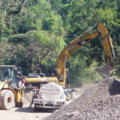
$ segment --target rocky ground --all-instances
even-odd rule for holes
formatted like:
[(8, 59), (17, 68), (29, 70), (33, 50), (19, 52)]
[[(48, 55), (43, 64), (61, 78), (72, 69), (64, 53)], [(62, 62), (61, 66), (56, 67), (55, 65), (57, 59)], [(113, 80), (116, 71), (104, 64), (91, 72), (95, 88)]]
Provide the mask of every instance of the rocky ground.
[(115, 82), (113, 78), (107, 78), (102, 81), (103, 82), (97, 83), (93, 83), (85, 85), (71, 85), (70, 90), (74, 88), (74, 92), (71, 95), (71, 100), (66, 102), (66, 105), (57, 110), (47, 110), (35, 112), (34, 113), (33, 106), (30, 110), (28, 107), (30, 103), (32, 95), (32, 92), (25, 92), (24, 97), (24, 104), (23, 108), (14, 108), (10, 110), (0, 110), (0, 120), (120, 120), (120, 84), (119, 82)]

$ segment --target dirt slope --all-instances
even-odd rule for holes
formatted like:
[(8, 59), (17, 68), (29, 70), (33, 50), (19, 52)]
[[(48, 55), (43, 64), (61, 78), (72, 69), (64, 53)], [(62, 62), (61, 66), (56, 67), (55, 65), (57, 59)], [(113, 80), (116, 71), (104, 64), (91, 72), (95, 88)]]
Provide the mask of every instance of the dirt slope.
[(116, 94), (120, 92), (120, 85), (119, 85), (115, 83), (113, 78), (106, 78), (101, 82), (94, 85), (87, 89), (86, 88), (80, 97), (79, 97), (68, 105), (64, 107), (63, 107), (46, 118), (43, 120), (83, 120), (87, 119), (92, 120), (99, 120), (97, 119), (104, 120), (106, 119), (111, 120), (119, 120), (120, 118), (120, 95)]

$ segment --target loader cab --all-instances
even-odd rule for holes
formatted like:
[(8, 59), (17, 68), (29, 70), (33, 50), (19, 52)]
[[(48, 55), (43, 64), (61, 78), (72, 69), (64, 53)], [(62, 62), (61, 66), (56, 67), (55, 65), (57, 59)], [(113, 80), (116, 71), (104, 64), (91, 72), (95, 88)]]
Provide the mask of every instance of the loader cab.
[(14, 65), (0, 65), (0, 80), (3, 81), (5, 80), (10, 81), (9, 86), (11, 86), (17, 89), (18, 77), (18, 76), (22, 76), (21, 68), (18, 68)]

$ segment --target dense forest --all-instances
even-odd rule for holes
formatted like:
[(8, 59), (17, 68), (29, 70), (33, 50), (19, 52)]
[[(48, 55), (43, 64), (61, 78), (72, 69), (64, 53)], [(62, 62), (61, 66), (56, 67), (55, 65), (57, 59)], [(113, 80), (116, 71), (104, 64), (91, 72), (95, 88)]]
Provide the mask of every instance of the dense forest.
[[(23, 68), (23, 73), (25, 76), (32, 72), (37, 71), (38, 68), (48, 76), (51, 76), (52, 72), (56, 67), (57, 59), (60, 53), (67, 44), (93, 25), (98, 22), (102, 23), (107, 27), (112, 40), (117, 58), (115, 65), (114, 75), (120, 76), (119, 72), (120, 70), (120, 59), (119, 55), (120, 51), (120, 32), (119, 34), (120, 28), (120, 0), (60, 0), (0, 0), (0, 64), (14, 64)], [(67, 67), (70, 71), (71, 82), (77, 82), (84, 83), (99, 80), (99, 77), (93, 69), (95, 67), (103, 65), (107, 63), (107, 58), (103, 48), (99, 39), (97, 38), (87, 44), (72, 55), (67, 63)]]

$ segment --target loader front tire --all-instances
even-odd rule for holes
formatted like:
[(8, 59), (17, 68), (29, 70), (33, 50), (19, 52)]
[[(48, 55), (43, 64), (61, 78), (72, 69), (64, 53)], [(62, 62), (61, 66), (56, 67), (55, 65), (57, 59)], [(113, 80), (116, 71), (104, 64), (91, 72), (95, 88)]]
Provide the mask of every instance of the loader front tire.
[(9, 90), (2, 90), (0, 94), (0, 102), (1, 106), (0, 107), (5, 110), (9, 110), (13, 107), (15, 106), (15, 98), (13, 92)]

